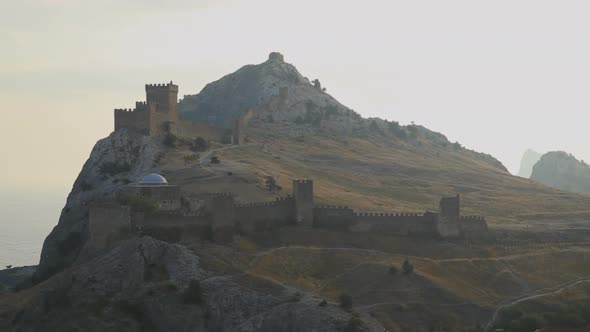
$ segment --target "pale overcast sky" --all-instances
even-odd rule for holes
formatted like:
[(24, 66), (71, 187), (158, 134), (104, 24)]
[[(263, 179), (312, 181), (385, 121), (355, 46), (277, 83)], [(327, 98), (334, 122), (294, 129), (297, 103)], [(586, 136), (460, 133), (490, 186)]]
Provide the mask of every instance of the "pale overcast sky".
[(353, 1), (332, 0), (164, 1), (0, 0), (0, 95), (2, 120), (0, 124), (1, 182), (6, 185), (71, 185), (97, 139), (107, 136), (113, 129), (113, 108), (131, 108), (136, 100), (143, 100), (143, 84), (174, 81), (180, 84), (180, 95), (198, 92), (206, 84), (247, 64), (265, 61), (269, 51), (279, 51), (306, 76), (320, 79), (334, 97), (365, 116), (376, 116), (406, 123), (414, 121), (478, 151), (489, 153), (501, 160), (512, 172), (516, 172), (521, 155), (528, 147), (543, 152), (559, 149), (568, 151), (583, 159), (590, 160), (587, 138), (590, 82), (590, 2), (586, 1), (509, 0)]

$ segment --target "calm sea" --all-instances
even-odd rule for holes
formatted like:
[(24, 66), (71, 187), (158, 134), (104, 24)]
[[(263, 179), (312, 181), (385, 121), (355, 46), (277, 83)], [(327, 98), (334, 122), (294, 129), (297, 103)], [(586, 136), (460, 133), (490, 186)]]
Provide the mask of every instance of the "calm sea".
[(0, 269), (4, 269), (6, 265), (20, 266), (38, 264), (40, 254), (43, 242), (45, 238), (57, 223), (61, 210), (64, 206), (69, 188), (0, 188)]

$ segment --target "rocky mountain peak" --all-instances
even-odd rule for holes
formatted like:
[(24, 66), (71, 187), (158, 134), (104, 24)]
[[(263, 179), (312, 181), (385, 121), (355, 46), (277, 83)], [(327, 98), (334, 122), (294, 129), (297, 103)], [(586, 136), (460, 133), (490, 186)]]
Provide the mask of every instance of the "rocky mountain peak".
[(521, 161), (520, 168), (517, 175), (521, 177), (528, 178), (531, 176), (534, 165), (538, 162), (542, 155), (542, 154), (535, 151), (531, 149), (527, 149), (524, 154)]
[(538, 181), (552, 187), (560, 189), (582, 193), (590, 193), (590, 166), (583, 161), (579, 160), (573, 155), (563, 151), (554, 151), (543, 155), (533, 168), (531, 179)]

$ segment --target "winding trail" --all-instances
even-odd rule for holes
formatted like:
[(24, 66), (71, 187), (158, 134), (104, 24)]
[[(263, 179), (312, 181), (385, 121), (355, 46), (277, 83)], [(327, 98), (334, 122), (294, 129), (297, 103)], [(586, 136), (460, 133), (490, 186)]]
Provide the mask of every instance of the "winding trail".
[(567, 289), (578, 285), (583, 283), (590, 282), (590, 277), (583, 277), (575, 280), (559, 284), (555, 286), (547, 288), (540, 289), (533, 292), (525, 296), (514, 299), (508, 300), (508, 302), (503, 303), (498, 306), (494, 312), (491, 319), (486, 326), (485, 330), (486, 332), (491, 331), (500, 311), (505, 308), (509, 307), (522, 302), (550, 295), (559, 293)]
[(199, 158), (198, 163), (194, 166), (199, 166), (201, 165), (209, 158), (215, 153), (230, 149), (233, 149), (239, 147), (239, 145), (233, 145), (231, 146), (227, 146), (222, 148), (211, 150), (210, 150), (205, 153)]

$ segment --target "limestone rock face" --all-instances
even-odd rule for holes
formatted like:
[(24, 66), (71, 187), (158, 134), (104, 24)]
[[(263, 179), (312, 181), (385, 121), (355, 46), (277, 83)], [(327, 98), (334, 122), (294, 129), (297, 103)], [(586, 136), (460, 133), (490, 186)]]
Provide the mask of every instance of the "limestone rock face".
[(542, 155), (534, 150), (528, 149), (524, 154), (521, 161), (520, 168), (517, 174), (518, 176), (526, 178), (530, 178), (533, 170), (534, 165), (539, 161)]
[[(179, 103), (179, 116), (184, 119), (207, 123), (216, 127), (233, 128), (236, 121), (255, 110), (251, 125), (262, 127), (266, 130), (280, 132), (283, 136), (291, 138), (321, 134), (339, 138), (356, 137), (389, 143), (419, 136), (430, 144), (452, 148), (453, 146), (445, 136), (418, 125), (404, 126), (377, 118), (363, 119), (358, 113), (342, 104), (327, 92), (318, 79), (311, 80), (301, 74), (294, 65), (286, 62), (283, 54), (272, 52), (266, 62), (255, 65), (246, 65), (235, 72), (207, 85), (198, 94), (185, 96)], [(491, 156), (461, 148), (466, 155), (486, 162), (503, 171), (507, 170), (499, 161)]]
[[(338, 331), (347, 326), (352, 316), (335, 305), (317, 306), (321, 300), (303, 293), (296, 297), (293, 290), (270, 282), (240, 275), (214, 275), (201, 267), (199, 257), (185, 247), (160, 241), (147, 237), (126, 240), (104, 255), (60, 273), (31, 290), (35, 292), (12, 322), (15, 330), (72, 331), (97, 331), (114, 330), (137, 331), (245, 331), (271, 332), (282, 331)], [(362, 331), (385, 331), (369, 317), (360, 316)], [(193, 293), (189, 291), (194, 284), (200, 284), (200, 292)]]
[(126, 130), (120, 130), (97, 142), (74, 184), (63, 209), (58, 223), (44, 241), (39, 267), (34, 276), (36, 282), (43, 280), (73, 263), (76, 259), (81, 249), (88, 238), (88, 202), (111, 195), (116, 189), (131, 181), (137, 181), (141, 176), (154, 170), (156, 157), (160, 154), (161, 148), (154, 138), (130, 135)]
[(540, 160), (535, 165), (532, 172), (531, 179), (540, 182), (549, 186), (564, 190), (582, 193), (590, 193), (590, 167), (584, 162), (577, 159), (572, 155), (561, 151), (550, 152), (542, 156)]
[(314, 86), (309, 79), (301, 75), (295, 66), (285, 62), (283, 55), (275, 52), (270, 54), (269, 58), (266, 62), (256, 65), (247, 65), (235, 72), (205, 86), (199, 94), (186, 96), (179, 103), (180, 116), (184, 118), (208, 123), (215, 126), (230, 128), (233, 120), (241, 116), (254, 107), (268, 102), (272, 97), (280, 95), (280, 88), (287, 88), (288, 96), (284, 109), (288, 109), (291, 117), (301, 114), (307, 107), (324, 108), (329, 106), (340, 112), (349, 110), (329, 95)]

